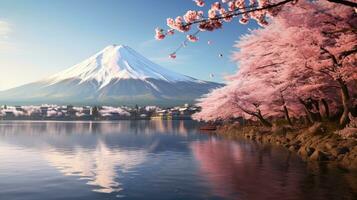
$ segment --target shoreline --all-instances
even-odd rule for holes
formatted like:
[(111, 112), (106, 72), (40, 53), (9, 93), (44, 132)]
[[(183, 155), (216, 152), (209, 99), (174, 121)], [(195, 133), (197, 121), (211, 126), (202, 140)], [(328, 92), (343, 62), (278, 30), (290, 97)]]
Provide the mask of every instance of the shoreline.
[(324, 132), (323, 125), (320, 124), (302, 128), (282, 127), (275, 128), (274, 130), (262, 127), (252, 126), (248, 126), (242, 127), (238, 125), (231, 125), (223, 125), (217, 128), (217, 132), (218, 134), (231, 139), (243, 138), (263, 144), (270, 144), (280, 146), (290, 151), (295, 153), (306, 162), (313, 162), (329, 164), (351, 171), (357, 171), (357, 140), (353, 139), (345, 139), (333, 133), (326, 131)]
[(170, 119), (162, 118), (164, 119), (148, 118), (139, 118), (137, 119), (100, 119), (96, 120), (86, 119), (62, 119), (64, 120), (58, 119), (0, 119), (0, 122), (13, 122), (11, 121), (17, 122), (21, 121), (26, 122), (108, 122), (127, 121), (170, 121), (194, 121), (193, 119), (189, 118), (174, 118)]

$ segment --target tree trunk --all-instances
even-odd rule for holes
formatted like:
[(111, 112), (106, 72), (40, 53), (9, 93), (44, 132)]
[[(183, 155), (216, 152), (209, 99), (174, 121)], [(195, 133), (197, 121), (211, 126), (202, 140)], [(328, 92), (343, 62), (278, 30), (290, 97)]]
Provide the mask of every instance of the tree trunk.
[(341, 126), (345, 126), (349, 121), (349, 119), (348, 115), (350, 111), (350, 98), (348, 88), (344, 81), (342, 79), (338, 79), (338, 83), (340, 84), (341, 90), (341, 95), (343, 107), (343, 112), (339, 122)]
[(285, 117), (289, 124), (290, 125), (292, 126), (292, 124), (289, 114), (288, 110), (286, 106), (286, 104), (282, 91), (280, 91), (281, 98), (283, 106), (284, 112)]
[(285, 117), (289, 124), (289, 125), (293, 125), (292, 124), (289, 114), (287, 107), (285, 105), (283, 106), (284, 112)]
[(258, 118), (262, 125), (268, 127), (272, 127), (272, 124), (265, 119), (264, 118), (261, 113), (261, 112), (257, 107), (255, 113), (254, 111), (250, 111), (245, 109), (241, 107), (239, 107), (242, 111), (248, 114), (257, 118)]
[(312, 105), (314, 106), (316, 111), (318, 112), (316, 113), (314, 112), (317, 121), (321, 121), (322, 119), (322, 115), (320, 109), (319, 101), (314, 99), (310, 100), (312, 101)]
[(312, 123), (307, 115), (303, 117), (304, 123), (306, 125), (312, 124)]
[(328, 104), (326, 100), (325, 99), (321, 99), (321, 101), (324, 107), (325, 112), (325, 116), (328, 120), (330, 117), (330, 113)]
[(260, 121), (262, 125), (268, 127), (272, 127), (272, 124), (263, 117), (259, 111), (258, 114), (256, 116)]
[(307, 118), (310, 123), (314, 123), (314, 120), (312, 114), (309, 110), (307, 104), (300, 98), (299, 97), (299, 101), (304, 107), (304, 108)]

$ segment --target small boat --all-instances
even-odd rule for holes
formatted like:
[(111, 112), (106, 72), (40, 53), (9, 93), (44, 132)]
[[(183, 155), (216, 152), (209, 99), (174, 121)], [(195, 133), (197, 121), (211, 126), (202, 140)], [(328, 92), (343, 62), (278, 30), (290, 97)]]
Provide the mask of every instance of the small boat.
[(199, 128), (200, 130), (209, 131), (213, 131), (217, 130), (217, 127), (216, 126), (211, 124), (207, 124), (207, 125), (200, 126)]

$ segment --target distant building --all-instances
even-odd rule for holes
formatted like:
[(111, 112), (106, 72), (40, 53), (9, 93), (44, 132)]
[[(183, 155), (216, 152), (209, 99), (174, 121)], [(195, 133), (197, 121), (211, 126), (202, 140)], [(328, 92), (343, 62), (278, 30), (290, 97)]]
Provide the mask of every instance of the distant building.
[(47, 115), (48, 107), (49, 106), (42, 106), (40, 107), (41, 113), (42, 116), (46, 116)]

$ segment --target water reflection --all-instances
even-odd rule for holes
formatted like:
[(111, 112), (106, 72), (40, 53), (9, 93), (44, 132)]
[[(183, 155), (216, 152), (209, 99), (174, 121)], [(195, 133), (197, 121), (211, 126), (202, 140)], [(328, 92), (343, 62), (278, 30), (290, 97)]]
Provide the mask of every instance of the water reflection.
[[(194, 155), (200, 166), (200, 174), (209, 182), (214, 193), (222, 198), (229, 199), (247, 199), (251, 200), (270, 199), (334, 199), (335, 193), (346, 194), (350, 194), (354, 192), (349, 183), (352, 177), (357, 181), (357, 177), (350, 174), (341, 179), (335, 180), (331, 174), (323, 176), (317, 176), (305, 170), (305, 165), (300, 159), (286, 151), (279, 148), (273, 148), (269, 146), (261, 146), (248, 141), (233, 142), (211, 138), (210, 140), (193, 142), (191, 146)], [(332, 187), (327, 183), (338, 183)], [(347, 195), (347, 199), (353, 198), (353, 193), (351, 196)], [(336, 191), (331, 192), (331, 187)], [(320, 169), (317, 173), (323, 173)], [(311, 189), (311, 184), (315, 187)]]
[(131, 121), (109, 122), (6, 122), (0, 122), (0, 199), (23, 200), (38, 200), (69, 199), (84, 200), (113, 199), (120, 197), (131, 199), (250, 199), (287, 199), (291, 200), (314, 199), (353, 199), (356, 194), (357, 177), (356, 173), (347, 173), (308, 166), (295, 156), (282, 149), (259, 145), (246, 140), (238, 141), (230, 141), (206, 134), (197, 134), (197, 123), (190, 121)]
[(185, 149), (184, 144), (179, 140), (188, 137), (188, 128), (193, 132), (192, 124), (181, 121), (132, 121), (110, 122), (49, 122), (11, 121), (0, 123), (0, 139), (10, 145), (21, 147), (27, 151), (30, 149), (37, 151), (49, 164), (57, 169), (66, 176), (74, 176), (86, 181), (87, 184), (93, 186), (92, 191), (96, 192), (107, 193), (118, 192), (122, 190), (123, 183), (120, 182), (121, 177), (127, 177), (135, 174), (135, 168), (145, 162), (149, 153), (157, 153), (161, 151), (178, 150)]
[(155, 120), (153, 121), (123, 121), (117, 122), (113, 121), (101, 122), (86, 121), (82, 122), (52, 121), (4, 121), (0, 123), (0, 135), (4, 135), (6, 134), (10, 135), (17, 134), (38, 135), (47, 134), (57, 135), (76, 134), (94, 134), (92, 133), (108, 134), (122, 132), (126, 132), (130, 131), (131, 133), (140, 134), (155, 134), (159, 133), (164, 134), (170, 133), (171, 134), (176, 134), (184, 136), (187, 136), (188, 132), (188, 129), (192, 129), (192, 124), (182, 121), (160, 120)]
[(92, 191), (107, 193), (117, 192), (122, 190), (120, 181), (119, 174), (129, 173), (138, 165), (139, 165), (145, 161), (146, 152), (142, 150), (128, 151), (117, 149), (109, 149), (103, 141), (99, 141), (97, 147), (91, 150), (87, 150), (82, 148), (75, 148), (75, 150), (69, 153), (60, 152), (54, 149), (48, 149), (44, 152), (42, 154), (46, 160), (48, 160), (51, 165), (59, 169), (65, 176), (78, 176), (89, 181), (86, 183), (96, 187)]

